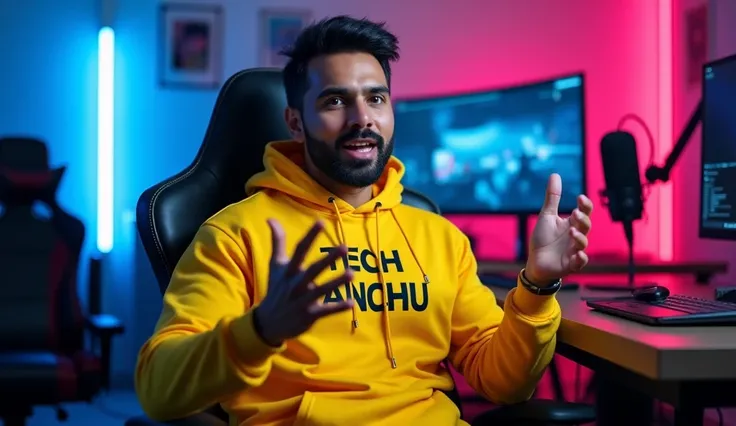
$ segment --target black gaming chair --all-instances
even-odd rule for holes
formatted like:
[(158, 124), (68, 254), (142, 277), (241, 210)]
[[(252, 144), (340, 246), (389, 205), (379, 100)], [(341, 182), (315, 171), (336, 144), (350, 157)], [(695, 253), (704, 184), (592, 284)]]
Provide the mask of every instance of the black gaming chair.
[[(180, 173), (146, 190), (140, 198), (137, 207), (138, 230), (162, 293), (168, 285), (173, 269), (203, 222), (222, 208), (244, 198), (244, 184), (249, 177), (263, 169), (262, 159), (265, 143), (274, 140), (287, 139), (289, 135), (283, 121), (286, 100), (280, 71), (276, 69), (254, 69), (238, 72), (227, 81), (219, 94), (203, 143), (193, 163)], [(481, 415), (473, 424), (506, 425), (574, 425), (593, 421), (595, 417), (593, 408), (586, 405), (533, 400), (522, 404), (497, 408)], [(227, 415), (217, 405), (202, 413), (180, 420), (161, 424), (142, 417), (127, 420), (126, 426), (227, 426)], [(439, 213), (436, 205), (423, 195), (406, 189), (402, 197), (404, 203)], [(460, 407), (460, 396), (455, 389), (449, 396)]]
[[(109, 386), (111, 344), (114, 336), (123, 333), (124, 327), (117, 318), (94, 311), (84, 312), (79, 302), (77, 276), (86, 229), (82, 221), (68, 213), (56, 201), (56, 192), (65, 168), (49, 168), (47, 147), (44, 141), (27, 137), (0, 137), (0, 424), (7, 426), (23, 426), (32, 414), (34, 406), (56, 406), (57, 419), (64, 420), (69, 416), (62, 404), (90, 401)], [(93, 274), (100, 262), (93, 259), (91, 263), (89, 306), (99, 306), (99, 275)]]

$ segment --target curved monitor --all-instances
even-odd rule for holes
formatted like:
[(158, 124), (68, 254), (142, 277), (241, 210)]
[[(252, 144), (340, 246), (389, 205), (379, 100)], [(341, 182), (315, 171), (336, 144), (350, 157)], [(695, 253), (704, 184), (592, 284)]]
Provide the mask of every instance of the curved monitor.
[(736, 54), (704, 65), (703, 72), (703, 97), (701, 159), (700, 179), (701, 189), (699, 232), (701, 238), (736, 240), (736, 110), (733, 105), (736, 98)]
[(536, 214), (543, 203), (548, 176), (555, 171), (562, 176), (563, 188), (560, 211), (569, 214), (576, 206), (576, 197), (585, 191), (584, 74), (575, 74), (540, 82), (495, 90), (458, 95), (396, 101), (394, 105), (396, 123), (394, 153), (406, 166), (406, 174), (401, 183), (427, 195), (439, 205), (443, 214)]

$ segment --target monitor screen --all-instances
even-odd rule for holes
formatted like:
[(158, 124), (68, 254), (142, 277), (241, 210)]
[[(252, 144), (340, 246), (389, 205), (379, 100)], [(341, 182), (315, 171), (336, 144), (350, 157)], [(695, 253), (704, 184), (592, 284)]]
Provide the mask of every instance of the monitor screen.
[(560, 212), (571, 212), (576, 206), (576, 196), (585, 190), (584, 153), (584, 78), (582, 73), (552, 80), (510, 88), (460, 95), (399, 101), (395, 103), (396, 126), (394, 154), (406, 165), (406, 174), (402, 182), (408, 187), (420, 191), (435, 201), (443, 213), (472, 214), (534, 214), (541, 208), (549, 175), (555, 171), (562, 176), (563, 188)]
[(701, 156), (702, 162), (700, 173), (701, 186), (700, 237), (708, 238), (736, 240), (736, 88), (736, 55), (704, 65), (703, 73), (703, 103)]

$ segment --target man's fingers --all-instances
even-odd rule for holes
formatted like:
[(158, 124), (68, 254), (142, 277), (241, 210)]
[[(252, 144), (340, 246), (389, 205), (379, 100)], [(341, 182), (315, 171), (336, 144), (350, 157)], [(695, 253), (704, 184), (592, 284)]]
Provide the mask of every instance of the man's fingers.
[(578, 197), (577, 203), (578, 209), (588, 216), (592, 213), (593, 209), (593, 202), (586, 196), (581, 194)]
[(570, 228), (570, 232), (572, 240), (572, 246), (575, 251), (578, 251), (586, 249), (588, 245), (588, 240), (587, 236), (575, 228)]
[(287, 270), (287, 276), (295, 275), (300, 269), (305, 257), (318, 235), (324, 229), (323, 222), (317, 221), (309, 230), (299, 243), (297, 245), (293, 255), (289, 262), (289, 266)]
[(269, 219), (267, 222), (271, 230), (272, 242), (272, 253), (271, 260), (273, 264), (280, 264), (284, 265), (288, 262), (288, 258), (286, 254), (285, 241), (285, 233), (283, 228), (277, 220), (273, 219)]
[(309, 317), (312, 322), (324, 317), (351, 309), (353, 305), (353, 300), (351, 299), (333, 303), (325, 304), (314, 303), (307, 308), (307, 312)]
[(317, 299), (333, 292), (335, 289), (348, 283), (352, 280), (353, 274), (352, 270), (348, 270), (336, 278), (335, 278), (320, 286), (315, 286), (308, 289), (304, 296), (309, 303)]
[(347, 253), (346, 247), (342, 245), (332, 250), (325, 256), (307, 268), (299, 281), (298, 285), (305, 285), (310, 282), (314, 281), (319, 274)]
[(570, 268), (573, 272), (577, 272), (581, 270), (586, 266), (588, 262), (588, 258), (587, 254), (583, 251), (579, 251), (573, 255), (570, 264)]
[(562, 181), (560, 175), (556, 173), (550, 175), (547, 186), (544, 204), (541, 210), (540, 214), (554, 215), (558, 215), (558, 209), (562, 192)]
[(579, 209), (574, 209), (569, 219), (572, 226), (582, 233), (587, 235), (590, 231), (591, 227), (591, 222), (590, 217), (585, 214)]

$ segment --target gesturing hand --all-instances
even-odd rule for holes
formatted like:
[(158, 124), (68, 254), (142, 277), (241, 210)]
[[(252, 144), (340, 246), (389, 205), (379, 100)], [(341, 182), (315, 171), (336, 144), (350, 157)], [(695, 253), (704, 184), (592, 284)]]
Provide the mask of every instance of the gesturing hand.
[(529, 257), (527, 261), (526, 270), (527, 278), (536, 284), (540, 284), (561, 278), (584, 267), (589, 260), (585, 251), (588, 245), (587, 235), (591, 227), (591, 221), (590, 217), (593, 207), (591, 200), (584, 195), (579, 195), (577, 201), (577, 207), (567, 219), (559, 217), (558, 210), (562, 188), (561, 177), (557, 174), (552, 174), (549, 179), (544, 203), (531, 237)]
[(255, 319), (262, 337), (266, 343), (278, 347), (283, 341), (298, 336), (306, 331), (320, 318), (352, 308), (352, 300), (348, 299), (337, 303), (323, 304), (318, 303), (318, 299), (332, 292), (338, 287), (351, 281), (352, 272), (349, 268), (341, 275), (320, 286), (315, 285), (313, 281), (319, 274), (347, 252), (345, 247), (341, 246), (305, 269), (301, 268), (304, 259), (316, 238), (323, 229), (322, 223), (317, 222), (297, 245), (293, 257), (289, 259), (285, 251), (285, 232), (277, 220), (268, 220), (272, 235), (272, 253), (267, 294), (260, 305), (254, 311)]

